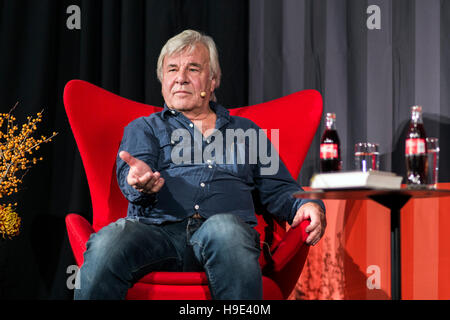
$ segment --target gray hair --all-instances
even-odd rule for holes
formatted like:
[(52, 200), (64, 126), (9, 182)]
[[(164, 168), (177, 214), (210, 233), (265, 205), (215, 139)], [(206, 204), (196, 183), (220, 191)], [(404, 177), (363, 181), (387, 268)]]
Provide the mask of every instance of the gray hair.
[(215, 89), (219, 87), (221, 78), (221, 70), (219, 62), (218, 53), (214, 40), (209, 36), (200, 33), (200, 32), (192, 30), (186, 30), (168, 40), (162, 49), (157, 64), (157, 75), (160, 82), (162, 82), (163, 74), (163, 70), (162, 70), (164, 58), (183, 51), (187, 48), (194, 49), (197, 43), (202, 43), (209, 50), (210, 70), (210, 78), (216, 80)]

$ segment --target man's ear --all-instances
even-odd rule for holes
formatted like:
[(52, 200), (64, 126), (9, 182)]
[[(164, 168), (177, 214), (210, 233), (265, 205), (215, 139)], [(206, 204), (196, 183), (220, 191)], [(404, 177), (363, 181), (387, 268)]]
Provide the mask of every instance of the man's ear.
[(216, 88), (216, 80), (214, 77), (211, 81), (210, 90), (211, 94), (213, 94)]

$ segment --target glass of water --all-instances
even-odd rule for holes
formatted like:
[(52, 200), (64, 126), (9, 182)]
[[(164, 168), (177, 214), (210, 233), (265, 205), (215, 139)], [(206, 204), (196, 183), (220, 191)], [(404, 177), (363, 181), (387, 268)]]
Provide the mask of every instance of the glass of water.
[(365, 172), (375, 170), (379, 170), (379, 145), (375, 143), (364, 142), (360, 142), (355, 144), (355, 151), (354, 155), (355, 159), (355, 168), (356, 170)]
[(439, 168), (439, 150), (440, 152), (439, 143), (439, 139), (434, 137), (430, 137), (426, 138), (428, 154), (427, 152), (428, 160), (428, 183), (429, 187), (435, 189), (437, 188)]

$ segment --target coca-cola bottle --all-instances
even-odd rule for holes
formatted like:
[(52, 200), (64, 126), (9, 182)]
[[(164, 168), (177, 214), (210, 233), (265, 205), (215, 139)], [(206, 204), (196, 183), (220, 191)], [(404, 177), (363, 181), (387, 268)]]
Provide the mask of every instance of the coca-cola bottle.
[(340, 171), (342, 164), (341, 160), (340, 141), (336, 129), (336, 117), (335, 113), (326, 113), (326, 128), (322, 136), (320, 144), (320, 172), (329, 172)]
[(422, 106), (411, 106), (411, 119), (406, 137), (405, 146), (406, 169), (407, 169), (406, 183), (410, 186), (425, 186), (427, 183), (427, 175), (428, 165), (427, 152), (426, 135), (422, 118)]

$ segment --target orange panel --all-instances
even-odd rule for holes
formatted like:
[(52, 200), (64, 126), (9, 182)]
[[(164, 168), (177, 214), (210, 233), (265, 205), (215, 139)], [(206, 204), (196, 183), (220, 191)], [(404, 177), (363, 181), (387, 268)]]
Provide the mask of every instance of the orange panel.
[(344, 247), (342, 252), (344, 261), (345, 287), (345, 299), (366, 299), (366, 245), (367, 223), (367, 205), (366, 201), (346, 201), (346, 204), (344, 220)]
[(408, 300), (413, 299), (414, 293), (413, 282), (414, 276), (414, 205), (414, 201), (409, 201), (403, 208), (401, 212), (401, 256), (402, 254), (401, 262), (402, 284), (402, 298)]
[(390, 299), (390, 213), (389, 209), (373, 201), (366, 201), (367, 216), (366, 241), (366, 259), (367, 263), (366, 268), (366, 275), (369, 282), (366, 287), (366, 298), (373, 300), (381, 300)]
[[(438, 282), (439, 286), (438, 291), (438, 299), (443, 299), (450, 300), (450, 228), (450, 197), (439, 198), (439, 224), (437, 229), (439, 242), (439, 252), (438, 259), (439, 263), (438, 272)], [(443, 183), (439, 184), (439, 188), (446, 189), (450, 189), (450, 183)]]
[[(390, 299), (390, 219), (389, 210), (373, 201), (356, 201), (326, 200), (328, 226), (323, 239), (315, 247), (311, 248), (306, 265), (299, 280), (294, 297), (304, 299)], [(404, 207), (401, 214), (402, 292), (403, 299), (450, 299), (450, 197), (410, 200)], [(442, 183), (437, 186), (441, 189), (450, 189), (450, 183)], [(375, 272), (378, 272), (379, 278), (374, 278)], [(375, 286), (380, 284), (380, 290)]]

